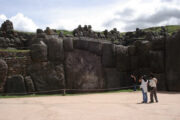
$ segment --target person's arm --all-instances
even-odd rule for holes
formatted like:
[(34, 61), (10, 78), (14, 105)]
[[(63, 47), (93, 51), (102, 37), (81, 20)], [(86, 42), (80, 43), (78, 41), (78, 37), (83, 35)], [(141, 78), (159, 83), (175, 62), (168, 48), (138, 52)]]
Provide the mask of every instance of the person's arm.
[(136, 83), (136, 77), (134, 75), (134, 79)]

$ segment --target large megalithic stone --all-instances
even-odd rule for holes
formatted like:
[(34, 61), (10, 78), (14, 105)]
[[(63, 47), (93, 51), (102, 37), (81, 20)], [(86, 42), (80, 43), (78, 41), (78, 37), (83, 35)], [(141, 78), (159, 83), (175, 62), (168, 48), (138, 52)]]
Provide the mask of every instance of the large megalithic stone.
[(90, 41), (89, 39), (88, 46), (88, 51), (100, 56), (102, 53), (102, 42), (101, 44), (100, 40), (96, 39), (91, 39)]
[(68, 52), (73, 51), (73, 39), (69, 37), (65, 38), (63, 38), (64, 51)]
[(159, 38), (161, 39), (157, 39), (150, 41), (152, 42), (151, 45), (151, 49), (154, 51), (163, 51), (165, 47), (165, 44), (166, 38)]
[(17, 94), (22, 93), (26, 93), (26, 89), (24, 79), (22, 75), (13, 75), (15, 76), (10, 76), (12, 77), (8, 78), (5, 84), (5, 93), (12, 93)]
[(33, 81), (30, 76), (26, 76), (24, 80), (25, 80), (26, 88), (27, 88), (27, 92), (31, 93), (29, 92), (35, 92), (35, 89)]
[(165, 70), (165, 66), (164, 61), (165, 63), (164, 52), (162, 51), (150, 51), (150, 67), (152, 72), (157, 73), (164, 73)]
[(42, 91), (50, 91), (50, 93), (52, 93), (54, 92), (50, 90), (56, 90), (63, 89), (64, 87), (64, 72), (63, 65), (54, 65), (53, 63), (49, 62), (41, 62), (39, 63), (34, 63), (29, 66), (27, 71), (29, 76), (30, 76), (33, 81), (34, 84), (37, 91), (41, 92)]
[(8, 66), (4, 60), (0, 59), (0, 92), (2, 92), (4, 88), (3, 89), (4, 85), (4, 84), (6, 80), (8, 68)]
[(178, 31), (175, 36), (174, 36), (170, 38), (166, 41), (166, 77), (168, 84), (168, 89), (171, 91), (180, 91), (180, 31)]
[(44, 62), (42, 61), (47, 61), (47, 48), (46, 44), (42, 41), (40, 41), (40, 44), (33, 44), (30, 49), (31, 50), (30, 53), (31, 57), (33, 61)]
[(66, 87), (72, 89), (72, 88), (77, 89), (97, 89), (104, 88), (104, 79), (102, 65), (101, 61), (101, 57), (94, 54), (90, 52), (83, 50), (75, 49), (75, 50), (71, 52), (67, 52), (65, 59), (65, 64), (66, 82)]
[(63, 62), (64, 58), (64, 53), (63, 44), (63, 40), (60, 38), (50, 38), (48, 41), (47, 45), (48, 47), (48, 60), (54, 62)]
[(126, 72), (131, 70), (131, 60), (130, 62), (131, 58), (128, 54), (128, 47), (120, 45), (116, 45), (115, 47), (116, 51), (116, 66), (118, 70), (122, 72)]
[(138, 57), (138, 67), (141, 68), (149, 68), (150, 66), (150, 56), (149, 52), (151, 48), (151, 43), (148, 41), (147, 41), (138, 40), (134, 42), (135, 47), (136, 45), (136, 50)]
[(102, 42), (102, 65), (105, 67), (113, 67), (115, 64), (115, 59), (114, 61), (115, 56), (114, 49), (114, 45), (113, 44), (108, 42), (104, 42), (103, 44)]
[(104, 68), (104, 74), (105, 72), (104, 76), (106, 81), (106, 87), (109, 88), (119, 88), (120, 86), (120, 81), (121, 83), (120, 78), (121, 76), (119, 75), (121, 75), (119, 71), (116, 70), (116, 68)]
[(78, 38), (74, 39), (73, 43), (74, 41), (74, 47), (75, 49), (88, 50), (88, 44), (89, 38), (83, 37)]

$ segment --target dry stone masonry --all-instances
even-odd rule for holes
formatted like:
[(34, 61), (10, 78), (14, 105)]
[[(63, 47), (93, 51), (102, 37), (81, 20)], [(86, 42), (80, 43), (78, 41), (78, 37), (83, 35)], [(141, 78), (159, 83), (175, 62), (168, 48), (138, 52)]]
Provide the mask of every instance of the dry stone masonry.
[[(180, 91), (180, 47), (180, 31), (171, 36), (167, 35), (165, 28), (162, 28), (162, 30), (159, 34), (150, 32), (145, 32), (139, 29), (134, 32), (129, 32), (122, 36), (121, 37), (120, 32), (115, 29), (110, 31), (106, 30), (102, 33), (94, 32), (91, 26), (84, 25), (84, 27), (78, 26), (78, 28), (73, 31), (73, 35), (64, 35), (61, 31), (58, 36), (56, 31), (47, 27), (45, 31), (38, 28), (36, 34), (23, 33), (14, 31), (12, 22), (8, 20), (2, 24), (0, 31), (0, 88), (1, 92), (10, 93), (24, 93), (39, 92), (63, 89), (97, 89), (116, 88), (130, 86), (131, 82), (129, 79), (131, 73), (134, 73), (138, 79), (141, 75), (153, 73), (158, 79), (158, 90)], [(145, 36), (144, 40), (139, 38)]]

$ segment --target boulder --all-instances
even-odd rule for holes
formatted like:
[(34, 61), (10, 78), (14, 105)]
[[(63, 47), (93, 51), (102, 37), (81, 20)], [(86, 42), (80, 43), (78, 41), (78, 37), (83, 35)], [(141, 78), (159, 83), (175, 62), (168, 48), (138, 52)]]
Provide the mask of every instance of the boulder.
[(4, 88), (3, 87), (5, 83), (7, 75), (8, 70), (8, 66), (4, 60), (0, 59), (0, 92), (2, 92)]
[(13, 24), (10, 20), (6, 20), (3, 24), (2, 22), (1, 29), (3, 31), (9, 32), (7, 31), (13, 31)]
[(114, 58), (115, 60), (114, 56), (115, 57), (114, 53), (115, 55), (114, 50), (114, 45), (110, 43), (106, 42), (102, 43), (102, 65), (105, 67), (113, 67), (115, 65), (114, 60), (115, 62)]
[(68, 52), (71, 51), (73, 51), (73, 39), (71, 38), (66, 38), (68, 37), (64, 38), (63, 39), (64, 50)]
[(42, 61), (47, 61), (47, 48), (46, 44), (42, 41), (40, 41), (40, 44), (33, 44), (30, 49), (31, 51), (30, 50), (31, 57), (33, 61), (44, 62)]
[[(49, 62), (43, 62), (39, 63), (34, 63), (28, 67), (28, 74), (32, 79), (34, 83), (35, 87), (38, 92), (47, 91), (51, 91), (46, 93), (53, 93), (54, 89), (55, 90), (63, 89), (65, 85), (64, 83), (65, 83), (64, 77), (64, 73), (63, 64), (61, 67), (63, 68), (56, 68), (60, 65), (56, 65), (56, 67), (53, 63)], [(61, 70), (63, 71), (60, 71)]]
[(63, 41), (60, 37), (59, 39), (55, 38), (50, 38), (48, 41), (47, 45), (48, 47), (48, 60), (52, 61), (53, 62), (61, 62), (59, 63), (63, 62), (64, 58), (64, 52), (63, 45)]
[(5, 87), (5, 92), (7, 93), (11, 93), (14, 94), (12, 93), (17, 94), (26, 93), (26, 90), (23, 76), (21, 75), (16, 75), (9, 77), (6, 82)]
[(66, 83), (66, 87), (70, 89), (72, 88), (77, 89), (95, 89), (104, 88), (104, 84), (105, 84), (103, 76), (103, 71), (101, 61), (101, 57), (94, 54), (90, 52), (76, 49), (72, 52), (68, 52), (65, 57), (65, 65)]
[(30, 76), (26, 76), (25, 78), (25, 82), (27, 90), (28, 93), (35, 92), (35, 89), (34, 84)]

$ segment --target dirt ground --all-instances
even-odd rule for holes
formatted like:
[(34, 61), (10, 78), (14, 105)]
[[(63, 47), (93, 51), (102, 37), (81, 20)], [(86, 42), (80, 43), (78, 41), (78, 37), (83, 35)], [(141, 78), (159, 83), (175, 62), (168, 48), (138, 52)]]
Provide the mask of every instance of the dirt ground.
[(0, 120), (180, 120), (180, 93), (158, 93), (159, 103), (147, 104), (139, 104), (142, 100), (141, 92), (124, 92), (120, 93), (110, 93), (90, 94), (70, 96), (58, 96), (38, 97), (20, 98), (16, 98), (0, 99)]

